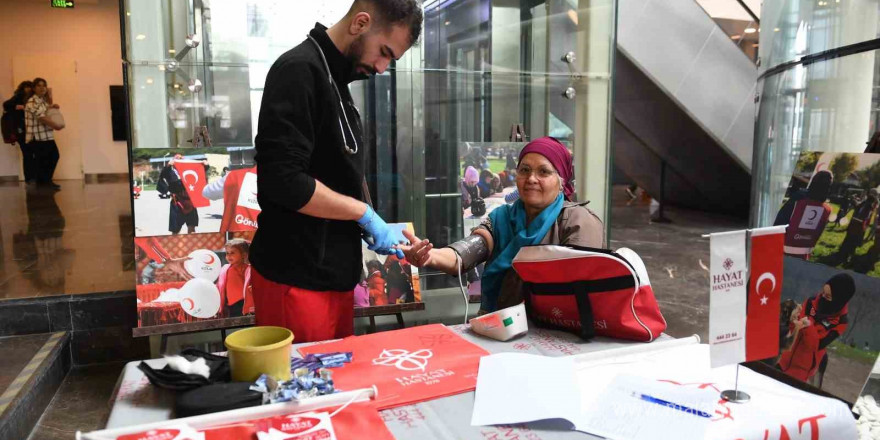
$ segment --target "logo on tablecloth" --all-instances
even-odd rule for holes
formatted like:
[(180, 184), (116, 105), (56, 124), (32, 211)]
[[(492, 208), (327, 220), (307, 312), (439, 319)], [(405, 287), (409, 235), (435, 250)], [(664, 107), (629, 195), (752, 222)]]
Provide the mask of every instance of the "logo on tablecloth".
[(422, 349), (412, 352), (402, 349), (384, 349), (378, 358), (372, 360), (373, 365), (393, 366), (401, 370), (408, 371), (412, 371), (419, 370), (424, 372), (428, 365), (428, 359), (433, 356), (433, 352), (429, 349)]

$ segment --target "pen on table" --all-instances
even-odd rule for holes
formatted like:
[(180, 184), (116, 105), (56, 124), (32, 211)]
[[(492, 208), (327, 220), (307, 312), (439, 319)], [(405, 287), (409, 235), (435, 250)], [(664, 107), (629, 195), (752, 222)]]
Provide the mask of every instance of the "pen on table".
[(677, 404), (645, 394), (633, 393), (633, 396), (647, 402), (656, 404), (677, 410), (695, 415), (699, 417), (708, 418), (712, 416), (705, 412), (682, 405)]

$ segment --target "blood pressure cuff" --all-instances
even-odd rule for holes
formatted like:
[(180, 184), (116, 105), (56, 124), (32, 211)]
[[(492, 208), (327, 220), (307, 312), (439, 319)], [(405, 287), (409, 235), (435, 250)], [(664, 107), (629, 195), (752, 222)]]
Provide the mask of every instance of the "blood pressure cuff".
[(464, 273), (468, 272), (481, 263), (485, 262), (489, 257), (489, 252), (487, 244), (484, 238), (480, 235), (476, 234), (472, 234), (463, 239), (446, 246), (453, 250), (461, 259), (461, 272)]
[(513, 261), (513, 268), (524, 282), (523, 289), (528, 316), (536, 325), (575, 333), (585, 340), (598, 335), (645, 342), (649, 342), (659, 337), (666, 328), (666, 322), (661, 313), (650, 284), (644, 264), (635, 252), (624, 248), (614, 252), (603, 250), (571, 246), (547, 245), (522, 247)]
[(210, 369), (209, 378), (196, 374), (186, 374), (166, 366), (161, 369), (154, 369), (145, 362), (141, 362), (138, 367), (147, 377), (152, 385), (162, 388), (177, 391), (185, 391), (214, 383), (231, 381), (230, 370), (228, 358), (193, 349), (187, 349), (178, 354), (188, 360), (193, 361), (200, 357), (205, 359)]

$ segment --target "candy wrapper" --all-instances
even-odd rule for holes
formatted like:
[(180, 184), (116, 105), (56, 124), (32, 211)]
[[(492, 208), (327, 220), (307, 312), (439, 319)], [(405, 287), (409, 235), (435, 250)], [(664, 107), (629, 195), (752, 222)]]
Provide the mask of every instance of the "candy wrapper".
[(303, 367), (295, 370), (293, 379), (283, 382), (278, 382), (266, 375), (261, 375), (249, 389), (263, 393), (263, 404), (271, 403), (286, 402), (293, 400), (299, 400), (324, 395), (332, 394), (338, 391), (334, 387), (331, 370), (323, 368), (313, 371)]
[(291, 358), (291, 372), (295, 373), (295, 371), (302, 368), (306, 368), (310, 371), (314, 372), (321, 368), (335, 368), (343, 366), (346, 363), (350, 363), (352, 359), (352, 352), (336, 352), (332, 353), (310, 354), (303, 358)]

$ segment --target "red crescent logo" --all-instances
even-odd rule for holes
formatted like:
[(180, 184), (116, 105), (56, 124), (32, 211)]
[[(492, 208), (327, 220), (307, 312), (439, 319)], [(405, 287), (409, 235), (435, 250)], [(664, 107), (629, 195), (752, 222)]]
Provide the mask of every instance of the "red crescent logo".
[[(185, 298), (185, 299), (181, 301), (181, 304), (185, 306), (183, 307), (187, 310), (191, 310), (194, 308), (194, 304), (193, 300), (189, 298)], [(186, 306), (185, 303), (189, 302), (189, 306)]]
[(205, 263), (210, 265), (214, 263), (215, 259), (214, 255), (206, 255)]

